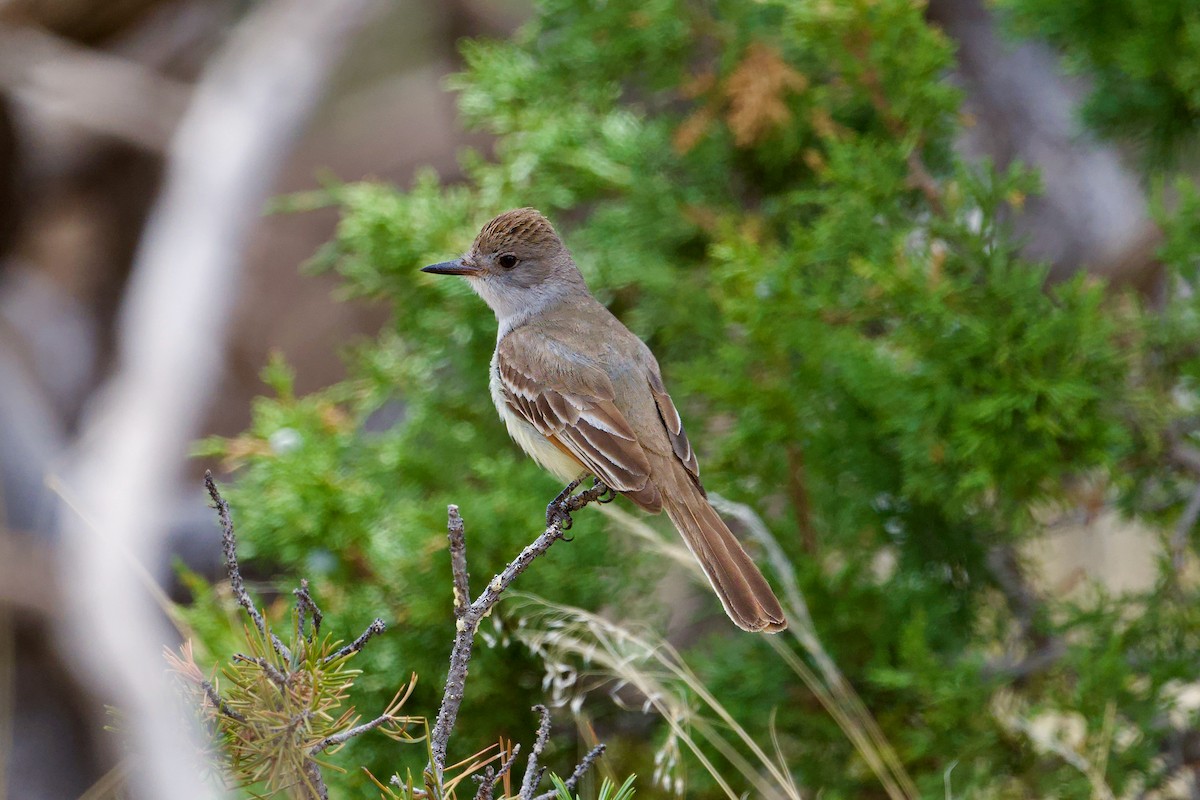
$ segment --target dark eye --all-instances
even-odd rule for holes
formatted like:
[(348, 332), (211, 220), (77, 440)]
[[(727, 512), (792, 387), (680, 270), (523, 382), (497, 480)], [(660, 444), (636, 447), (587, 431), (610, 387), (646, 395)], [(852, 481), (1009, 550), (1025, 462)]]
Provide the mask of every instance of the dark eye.
[(513, 254), (504, 254), (499, 256), (498, 262), (501, 267), (505, 269), (511, 269), (516, 266), (518, 260)]

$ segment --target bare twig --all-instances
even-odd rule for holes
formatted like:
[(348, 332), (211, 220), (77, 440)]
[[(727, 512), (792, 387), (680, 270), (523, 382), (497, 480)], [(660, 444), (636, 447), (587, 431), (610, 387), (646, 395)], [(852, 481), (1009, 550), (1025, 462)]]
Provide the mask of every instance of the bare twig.
[(449, 505), (448, 510), (448, 535), (454, 585), (454, 611), (456, 618), (462, 618), (467, 611), (471, 598), (467, 565), (465, 551), (465, 541), (464, 524), (456, 505)]
[(259, 667), (276, 686), (283, 690), (287, 685), (289, 677), (265, 659), (246, 655), (241, 653), (235, 653), (232, 657), (234, 661), (239, 661), (253, 664)]
[(307, 579), (302, 578), (297, 589), (293, 590), (293, 594), (296, 598), (296, 607), (298, 615), (299, 634), (303, 637), (307, 637), (306, 628), (307, 617), (311, 616), (313, 625), (313, 637), (319, 636), (323, 618), (323, 614), (311, 596)]
[(165, 150), (187, 104), (191, 87), (160, 74), (144, 65), (104, 52), (78, 46), (34, 26), (0, 26), (0, 86), (10, 91), (21, 104), (41, 112), (48, 122), (76, 125), (156, 151)]
[(286, 661), (291, 661), (291, 652), (274, 633), (269, 631), (262, 616), (245, 587), (240, 571), (236, 550), (236, 536), (228, 505), (220, 493), (213, 478), (211, 471), (205, 471), (204, 482), (207, 490), (214, 503), (222, 529), (222, 548), (231, 587), (236, 599), (254, 623), (261, 635), (268, 636), (275, 651)]
[(813, 525), (811, 500), (809, 496), (807, 473), (803, 448), (797, 442), (786, 448), (788, 475), (786, 484), (788, 497), (792, 506), (804, 551), (809, 556), (815, 555), (818, 547), (817, 534)]
[(480, 785), (474, 797), (474, 800), (492, 800), (496, 779), (495, 771), (493, 767), (489, 765), (481, 776), (473, 776), (473, 779)]
[[(564, 530), (571, 526), (571, 513), (608, 494), (610, 490), (601, 482), (576, 495), (569, 494), (581, 483), (576, 479), (547, 508), (547, 525), (544, 531), (500, 572), (471, 604), (456, 615), (456, 632), (442, 701), (430, 739), (432, 759), (425, 772), (426, 785), (432, 795), (442, 785), (446, 759), (447, 742), (454, 727), (463, 698), (474, 636), (480, 623), (491, 611), (509, 585), (558, 540), (564, 537)], [(448, 536), (451, 546), (455, 592), (464, 591), (468, 586), (465, 549), (465, 528), (457, 507), (451, 504), (448, 508)]]
[(303, 772), (304, 788), (308, 790), (309, 796), (313, 800), (328, 800), (329, 794), (320, 769), (320, 765), (314, 760), (307, 760), (304, 765)]
[[(241, 579), (236, 550), (236, 538), (228, 507), (209, 472), (205, 474), (205, 483), (217, 509), (222, 529), (224, 553), (232, 585), (242, 607), (264, 636), (269, 635), (275, 645), (275, 651), (287, 662), (282, 670), (266, 659), (238, 653), (233, 655), (233, 660), (256, 665), (282, 693), (301, 673), (304, 667), (294, 665), (286, 647), (271, 633), (260, 613), (251, 601)], [(321, 739), (304, 753), (302, 772), (296, 784), (306, 797), (321, 800), (328, 797), (328, 790), (315, 757), (330, 747), (337, 747), (355, 737), (392, 722), (404, 721), (396, 714), (410, 696), (416, 681), (415, 676), (399, 691), (382, 714), (366, 723), (352, 727)], [(319, 632), (323, 615), (310, 592), (307, 580), (301, 579), (300, 587), (293, 591), (299, 618), (297, 646), (302, 648), (305, 636), (306, 616), (312, 615), (314, 634)], [(355, 641), (321, 660), (322, 665), (361, 651), (372, 637), (385, 631), (387, 626), (377, 618)], [(201, 684), (208, 699), (225, 715), (239, 722), (248, 722), (246, 717), (228, 706), (211, 684), (201, 679)], [(307, 723), (312, 712), (307, 709), (291, 721), (295, 725)]]
[(1026, 579), (1014, 549), (1008, 545), (997, 545), (987, 553), (986, 560), (988, 568), (1005, 598), (1008, 608), (1018, 625), (1022, 638), (1033, 644), (1035, 648), (1044, 647), (1048, 638), (1037, 630), (1037, 621), (1042, 612), (1042, 601), (1033, 588)]
[[(584, 775), (592, 765), (604, 752), (607, 747), (603, 744), (598, 744), (589, 751), (577, 766), (570, 777), (565, 780), (564, 784), (569, 792), (573, 792)], [(557, 796), (557, 791), (551, 790), (535, 796), (532, 800), (554, 800)]]
[(1200, 476), (1200, 449), (1176, 440), (1167, 448), (1166, 459), (1178, 467)]
[(492, 800), (494, 789), (497, 784), (511, 769), (520, 751), (520, 744), (515, 744), (508, 757), (502, 764), (497, 772), (490, 765), (482, 777), (475, 777), (480, 784), (474, 800)]
[(316, 744), (309, 751), (309, 756), (316, 756), (328, 748), (338, 746), (345, 743), (351, 739), (375, 729), (387, 723), (395, 720), (394, 716), (389, 713), (385, 713), (367, 722), (336, 734), (327, 737)]
[(1009, 681), (1023, 681), (1050, 668), (1066, 654), (1066, 644), (1060, 639), (1052, 638), (1044, 645), (1030, 652), (1020, 659), (1004, 658), (983, 665), (980, 674), (985, 679), (1003, 679)]
[(546, 706), (539, 704), (532, 709), (540, 714), (540, 721), (534, 745), (531, 751), (523, 779), (519, 797), (525, 800), (533, 796), (543, 772), (538, 769), (538, 760), (547, 745), (551, 728), (550, 713)]
[(242, 723), (247, 722), (246, 717), (230, 707), (223, 698), (221, 698), (213, 685), (207, 680), (201, 679), (201, 685), (208, 699), (219, 712), (230, 718)]
[(376, 618), (364, 631), (359, 637), (349, 644), (341, 648), (325, 658), (323, 663), (327, 663), (353, 653), (361, 651), (368, 641), (374, 636), (382, 633), (386, 631), (386, 626), (382, 619)]

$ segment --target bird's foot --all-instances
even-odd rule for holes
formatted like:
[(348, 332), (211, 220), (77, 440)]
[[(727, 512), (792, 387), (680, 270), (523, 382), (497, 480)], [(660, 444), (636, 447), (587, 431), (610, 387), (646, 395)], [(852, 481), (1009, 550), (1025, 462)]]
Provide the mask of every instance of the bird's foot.
[(595, 495), (595, 500), (602, 504), (610, 503), (617, 498), (617, 492), (603, 483), (598, 478), (594, 478), (591, 493), (600, 490), (599, 494)]
[(580, 485), (582, 478), (577, 478), (569, 483), (546, 508), (546, 523), (547, 527), (553, 526), (557, 523), (561, 525), (560, 530), (570, 530), (573, 525), (573, 520), (570, 512), (575, 509), (571, 508), (572, 493)]
[[(593, 478), (592, 487), (577, 494), (572, 494), (582, 482), (582, 477), (568, 484), (546, 508), (546, 520), (547, 528), (558, 524), (560, 532), (570, 530), (574, 524), (571, 513), (582, 508), (592, 502), (609, 503), (616, 498), (617, 493), (597, 478)], [(570, 537), (563, 536), (565, 540), (570, 541)]]

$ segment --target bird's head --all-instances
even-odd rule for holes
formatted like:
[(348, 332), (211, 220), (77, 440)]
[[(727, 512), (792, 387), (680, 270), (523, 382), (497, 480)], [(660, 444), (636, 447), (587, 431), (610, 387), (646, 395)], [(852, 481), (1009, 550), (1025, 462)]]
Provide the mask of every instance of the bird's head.
[(504, 212), (486, 224), (479, 233), (467, 254), (458, 259), (424, 267), (422, 271), (435, 274), (458, 275), (467, 278), (471, 286), (488, 304), (502, 321), (515, 315), (533, 312), (554, 299), (579, 290), (587, 291), (579, 270), (549, 220), (532, 207)]

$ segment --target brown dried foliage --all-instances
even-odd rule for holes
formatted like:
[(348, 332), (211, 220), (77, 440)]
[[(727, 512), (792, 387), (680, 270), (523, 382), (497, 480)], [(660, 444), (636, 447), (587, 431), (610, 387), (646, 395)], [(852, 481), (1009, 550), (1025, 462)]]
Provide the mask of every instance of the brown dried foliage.
[(761, 42), (751, 43), (739, 63), (725, 80), (719, 82), (709, 73), (698, 75), (680, 89), (685, 97), (708, 96), (708, 102), (693, 113), (676, 130), (673, 143), (678, 153), (687, 153), (701, 140), (715, 120), (722, 117), (732, 133), (737, 147), (750, 147), (760, 142), (772, 132), (787, 123), (792, 116), (787, 103), (788, 94), (803, 92), (808, 86), (807, 78), (789, 65), (775, 48)]

